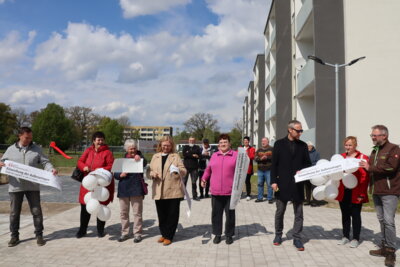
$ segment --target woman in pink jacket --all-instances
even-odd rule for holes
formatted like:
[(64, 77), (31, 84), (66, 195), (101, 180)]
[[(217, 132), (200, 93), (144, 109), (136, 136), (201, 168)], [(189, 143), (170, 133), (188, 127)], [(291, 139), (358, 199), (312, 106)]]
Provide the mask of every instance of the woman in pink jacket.
[(215, 237), (212, 243), (217, 244), (221, 242), (223, 214), (224, 210), (226, 215), (225, 228), (226, 244), (233, 244), (233, 237), (235, 229), (235, 210), (231, 210), (229, 209), (235, 170), (237, 156), (237, 152), (231, 149), (230, 138), (228, 134), (221, 134), (219, 137), (219, 151), (213, 154), (202, 178), (202, 187), (205, 187), (210, 180), (210, 189), (212, 197), (212, 230)]

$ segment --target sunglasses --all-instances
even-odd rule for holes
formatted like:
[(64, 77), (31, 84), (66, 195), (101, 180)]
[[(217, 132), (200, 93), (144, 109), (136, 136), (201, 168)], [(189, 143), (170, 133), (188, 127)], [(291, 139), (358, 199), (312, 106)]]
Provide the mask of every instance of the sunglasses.
[(304, 130), (303, 129), (299, 130), (292, 128), (290, 128), (298, 133), (303, 133)]

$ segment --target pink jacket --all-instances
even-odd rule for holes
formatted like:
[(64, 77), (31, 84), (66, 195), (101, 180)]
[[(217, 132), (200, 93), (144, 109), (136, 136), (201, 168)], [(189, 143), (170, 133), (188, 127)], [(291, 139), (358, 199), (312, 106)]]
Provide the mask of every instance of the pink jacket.
[(210, 190), (212, 195), (222, 195), (226, 196), (231, 195), (236, 163), (237, 155), (237, 151), (229, 150), (225, 155), (219, 151), (213, 154), (210, 160), (209, 164), (203, 174), (202, 179), (207, 182), (210, 180)]

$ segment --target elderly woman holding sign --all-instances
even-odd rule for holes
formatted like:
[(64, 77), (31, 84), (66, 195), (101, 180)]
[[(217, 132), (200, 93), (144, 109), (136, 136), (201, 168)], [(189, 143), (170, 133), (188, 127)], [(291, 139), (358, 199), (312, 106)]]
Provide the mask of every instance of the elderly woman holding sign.
[(162, 236), (157, 240), (165, 246), (166, 246), (171, 244), (176, 231), (179, 219), (180, 202), (184, 195), (181, 177), (186, 175), (186, 170), (180, 157), (179, 154), (175, 153), (175, 146), (172, 137), (168, 136), (163, 136), (159, 142), (157, 148), (157, 153), (152, 158), (150, 165), (150, 176), (153, 180), (152, 187), (152, 197), (155, 201), (156, 205), (159, 222), (159, 228)]
[[(359, 244), (361, 228), (361, 214), (362, 204), (369, 202), (368, 197), (367, 190), (369, 182), (369, 177), (365, 169), (360, 167), (355, 172), (346, 174), (340, 182), (339, 189), (339, 193), (336, 199), (339, 201), (341, 211), (342, 215), (343, 237), (338, 243), (338, 245), (344, 245), (349, 242), (350, 242), (350, 248), (356, 248)], [(355, 158), (368, 161), (368, 157), (357, 150), (357, 138), (353, 136), (347, 136), (344, 141), (344, 147), (346, 152), (341, 155), (345, 158)], [(353, 229), (353, 237), (351, 243), (350, 240), (350, 227), (352, 223)]]
[[(96, 179), (88, 180), (93, 177), (87, 174), (98, 169), (103, 169), (109, 171), (111, 170), (114, 160), (113, 154), (105, 143), (105, 136), (103, 132), (95, 132), (92, 136), (93, 145), (87, 148), (79, 159), (77, 165), (77, 166), (85, 175), (85, 177), (80, 188), (79, 201), (81, 205), (80, 224), (80, 228), (76, 235), (77, 239), (86, 235), (91, 215), (87, 209), (89, 205), (87, 207), (85, 200), (88, 201), (87, 198), (89, 191), (88, 185), (92, 184), (92, 180), (94, 180), (94, 187), (96, 187), (97, 183)], [(108, 205), (113, 200), (114, 194), (114, 180), (111, 175), (110, 182), (106, 187), (107, 190), (102, 190), (109, 195), (105, 201), (99, 202), (103, 205)], [(97, 218), (97, 227), (98, 237), (105, 237), (104, 227), (105, 229), (105, 222)], [(96, 203), (93, 203), (98, 205), (97, 201), (92, 201)]]
[(206, 187), (206, 183), (210, 181), (210, 189), (212, 197), (212, 231), (215, 236), (213, 242), (215, 244), (221, 243), (223, 212), (225, 211), (226, 220), (225, 225), (226, 244), (232, 244), (235, 228), (235, 210), (229, 210), (236, 164), (237, 152), (231, 149), (230, 138), (228, 134), (221, 134), (219, 137), (219, 151), (213, 154), (202, 178), (202, 187)]
[[(142, 240), (141, 233), (142, 235), (142, 223), (143, 201), (144, 197), (147, 193), (147, 185), (144, 181), (143, 173), (127, 173), (123, 172), (114, 174), (115, 179), (119, 180), (117, 197), (119, 198), (120, 207), (121, 213), (120, 211), (121, 225), (122, 227), (121, 236), (117, 241), (122, 242), (129, 238), (129, 205), (132, 206), (134, 222), (133, 234), (134, 236), (134, 242), (137, 243)], [(130, 139), (125, 141), (124, 147), (126, 151), (125, 158), (129, 158), (139, 163), (143, 158), (143, 167), (147, 166), (147, 162), (137, 147), (137, 141)]]

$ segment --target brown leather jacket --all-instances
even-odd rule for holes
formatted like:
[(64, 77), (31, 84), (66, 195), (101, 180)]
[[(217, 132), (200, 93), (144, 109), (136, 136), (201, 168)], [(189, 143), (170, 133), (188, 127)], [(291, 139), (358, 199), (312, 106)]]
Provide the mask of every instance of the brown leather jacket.
[(371, 181), (374, 185), (374, 189), (373, 194), (382, 195), (400, 195), (400, 168), (399, 170), (400, 162), (400, 150), (399, 146), (391, 143), (387, 141), (386, 143), (381, 146), (375, 146), (370, 156), (369, 161), (370, 166), (368, 171), (370, 175)]

